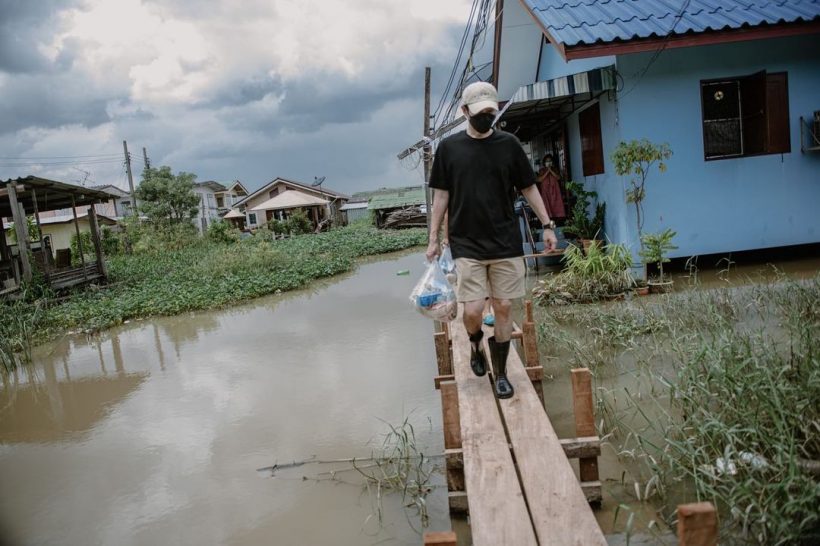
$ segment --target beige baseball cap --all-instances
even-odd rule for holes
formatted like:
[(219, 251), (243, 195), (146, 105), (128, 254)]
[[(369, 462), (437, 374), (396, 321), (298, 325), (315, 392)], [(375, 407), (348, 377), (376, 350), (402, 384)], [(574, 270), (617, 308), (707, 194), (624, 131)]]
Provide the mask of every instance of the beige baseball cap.
[(487, 108), (492, 108), (498, 111), (498, 99), (497, 92), (494, 86), (487, 82), (476, 82), (467, 86), (462, 93), (462, 105), (467, 106), (470, 114), (475, 114)]

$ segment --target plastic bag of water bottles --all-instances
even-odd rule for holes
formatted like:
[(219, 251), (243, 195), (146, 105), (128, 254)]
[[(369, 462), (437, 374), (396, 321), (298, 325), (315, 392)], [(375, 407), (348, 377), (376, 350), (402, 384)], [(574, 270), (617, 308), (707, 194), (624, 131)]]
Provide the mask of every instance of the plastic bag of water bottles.
[(449, 322), (455, 319), (457, 315), (457, 303), (455, 291), (452, 285), (447, 279), (438, 259), (427, 263), (423, 274), (411, 292), (410, 299), (416, 310), (426, 317), (443, 322)]

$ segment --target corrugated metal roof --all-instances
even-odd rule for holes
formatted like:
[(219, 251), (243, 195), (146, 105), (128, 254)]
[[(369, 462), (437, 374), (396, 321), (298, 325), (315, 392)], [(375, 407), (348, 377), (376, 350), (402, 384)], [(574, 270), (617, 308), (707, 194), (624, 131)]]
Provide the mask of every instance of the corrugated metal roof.
[(416, 188), (408, 190), (403, 190), (390, 193), (373, 196), (368, 203), (368, 209), (375, 210), (390, 208), (395, 208), (414, 205), (420, 205), (425, 203), (425, 196), (423, 188)]
[(687, 0), (522, 0), (553, 38), (567, 46), (643, 38), (665, 37), (671, 32), (675, 35), (757, 26), (767, 24), (790, 23), (820, 19), (820, 0), (690, 0), (687, 5)]

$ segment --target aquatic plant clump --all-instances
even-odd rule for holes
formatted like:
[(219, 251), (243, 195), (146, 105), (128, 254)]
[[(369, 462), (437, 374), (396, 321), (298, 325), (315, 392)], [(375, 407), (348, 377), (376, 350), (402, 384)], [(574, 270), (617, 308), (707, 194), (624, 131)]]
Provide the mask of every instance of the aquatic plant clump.
[(346, 272), (355, 267), (357, 258), (396, 251), (426, 244), (426, 232), (422, 229), (396, 231), (378, 230), (368, 225), (352, 225), (320, 234), (297, 236), (282, 240), (259, 236), (232, 243), (201, 238), (177, 247), (145, 245), (145, 250), (110, 257), (107, 262), (111, 286), (76, 293), (63, 302), (43, 308), (32, 305), (19, 306), (22, 311), (14, 313), (0, 302), (0, 329), (4, 338), (19, 339), (17, 322), (24, 324), (27, 332), (34, 332), (27, 339), (38, 342), (70, 330), (96, 331), (120, 324), (131, 319), (216, 308), (268, 294), (302, 288), (313, 280)]
[[(643, 298), (620, 305), (553, 308), (540, 320), (555, 322), (540, 329), (550, 345), (562, 344), (571, 350), (578, 350), (584, 365), (592, 365), (598, 376), (597, 398), (602, 430), (634, 473), (636, 497), (639, 502), (651, 497), (665, 498), (664, 515), (674, 524), (676, 504), (700, 499), (715, 502), (721, 513), (721, 543), (791, 544), (816, 543), (820, 538), (820, 353), (817, 341), (820, 330), (820, 275), (805, 281), (780, 280), (745, 287), (685, 292), (648, 303)], [(608, 388), (607, 375), (632, 374), (635, 379), (630, 388)], [(558, 325), (582, 330), (587, 339), (576, 343), (555, 334)], [(627, 371), (618, 363), (631, 361)]]
[(546, 305), (564, 305), (574, 303), (588, 303), (619, 295), (636, 285), (631, 273), (632, 257), (624, 245), (608, 245), (604, 247), (598, 244), (592, 244), (585, 253), (578, 246), (570, 245), (564, 255), (566, 269), (539, 282), (533, 291), (533, 296), (537, 302)]

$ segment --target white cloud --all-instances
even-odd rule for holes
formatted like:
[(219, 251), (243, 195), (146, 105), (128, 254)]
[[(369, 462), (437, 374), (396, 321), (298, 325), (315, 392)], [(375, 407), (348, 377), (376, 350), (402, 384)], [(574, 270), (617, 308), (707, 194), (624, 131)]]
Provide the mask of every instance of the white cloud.
[[(44, 95), (51, 103), (47, 110), (9, 106), (6, 112), (31, 112), (30, 128), (0, 135), (0, 147), (14, 152), (1, 155), (46, 155), (35, 150), (54, 150), (55, 156), (118, 152), (124, 138), (137, 149), (146, 145), (154, 163), (170, 164), (174, 170), (194, 171), (205, 179), (242, 179), (254, 186), (282, 173), (280, 167), (307, 173), (316, 161), (316, 142), (339, 148), (322, 154), (338, 160), (322, 168), (331, 177), (334, 171), (349, 173), (339, 180), (342, 189), (364, 189), (348, 163), (381, 165), (383, 185), (391, 185), (407, 171), (396, 170), (395, 152), (418, 137), (422, 66), (437, 63), (442, 81), (456, 51), (458, 37), (469, 12), (468, 0), (420, 0), (410, 3), (400, 0), (256, 0), (238, 3), (227, 0), (213, 0), (191, 3), (184, 0), (87, 0), (78, 7), (68, 6), (57, 14), (53, 33), (34, 45), (52, 62), (51, 70), (38, 73), (28, 85), (59, 85), (66, 92)], [(70, 108), (76, 113), (78, 101), (96, 106), (85, 127), (80, 116), (51, 115)], [(121, 175), (119, 164), (93, 168), (99, 182), (115, 182)], [(346, 127), (358, 133), (356, 142), (337, 137)], [(8, 171), (0, 161), (0, 179), (29, 173)], [(19, 89), (14, 100), (23, 106), (28, 98)], [(414, 173), (394, 183), (418, 182)], [(9, 80), (0, 67), (0, 87)], [(377, 180), (378, 174), (361, 175), (360, 179)], [(51, 169), (53, 177), (66, 171)], [(279, 144), (287, 140), (286, 153)]]

